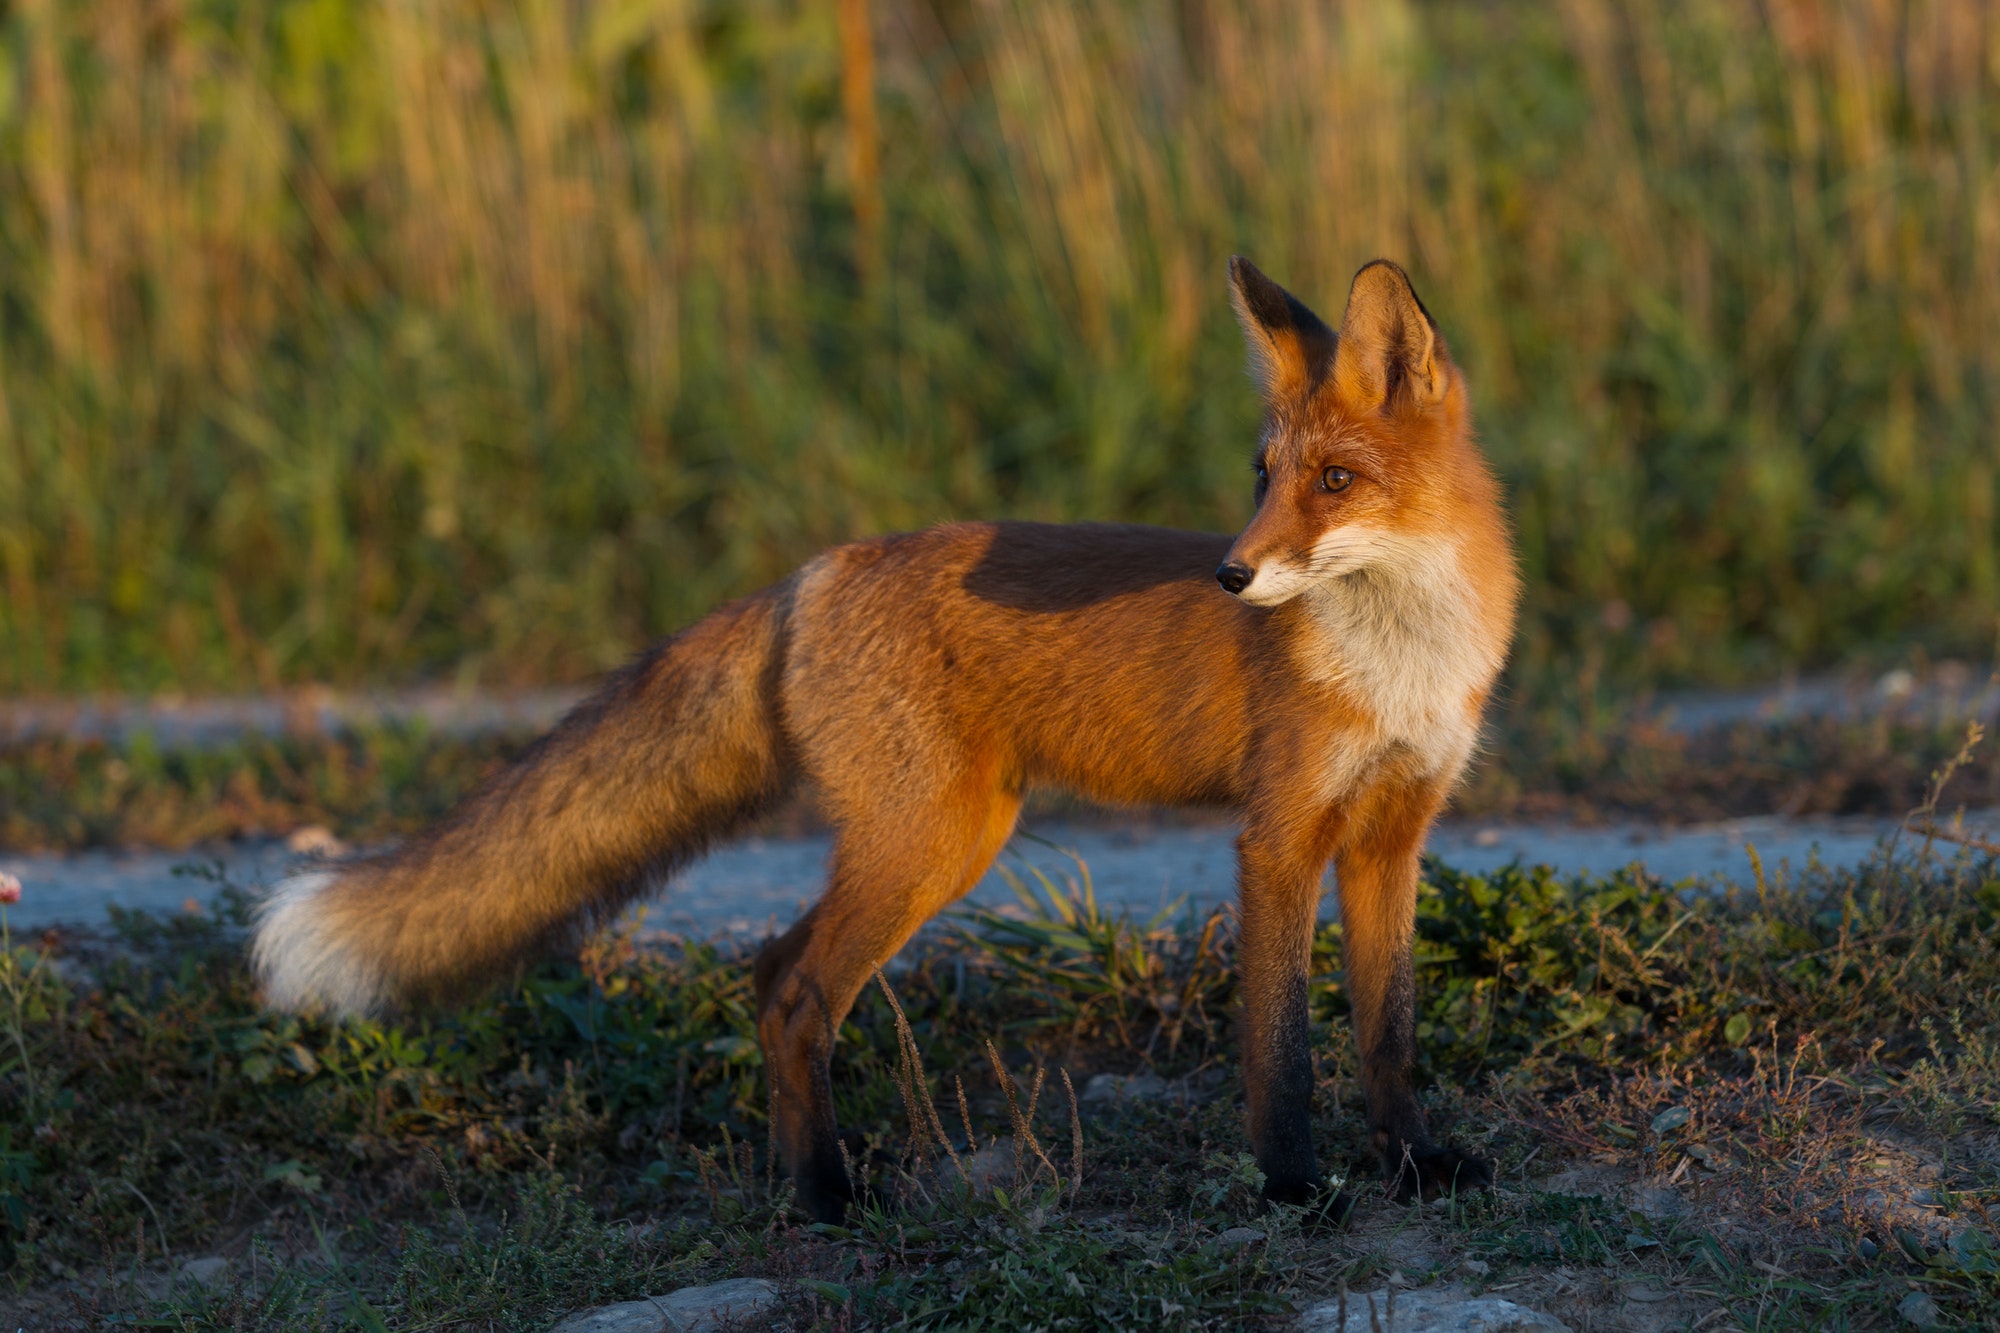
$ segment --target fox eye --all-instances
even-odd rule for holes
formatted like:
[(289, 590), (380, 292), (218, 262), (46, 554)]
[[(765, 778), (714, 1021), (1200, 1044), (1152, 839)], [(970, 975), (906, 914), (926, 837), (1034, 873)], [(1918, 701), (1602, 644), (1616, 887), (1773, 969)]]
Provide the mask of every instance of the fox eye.
[(1337, 492), (1346, 489), (1353, 481), (1353, 474), (1345, 468), (1335, 466), (1326, 468), (1322, 475), (1321, 482), (1323, 489), (1329, 492)]
[(1260, 485), (1268, 484), (1269, 478), (1268, 467), (1261, 461), (1256, 463), (1254, 468), (1256, 481)]

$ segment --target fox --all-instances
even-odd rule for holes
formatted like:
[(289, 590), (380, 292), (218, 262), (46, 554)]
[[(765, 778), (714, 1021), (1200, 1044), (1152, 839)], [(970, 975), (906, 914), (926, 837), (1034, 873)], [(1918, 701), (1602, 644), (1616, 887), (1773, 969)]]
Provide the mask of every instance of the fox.
[(1230, 294), (1264, 410), (1254, 454), (1253, 517), (1235, 537), (1110, 523), (959, 522), (832, 547), (777, 584), (718, 609), (611, 674), (534, 746), (435, 825), (396, 847), (283, 880), (260, 907), (250, 952), (267, 1004), (287, 1009), (370, 1016), (459, 1001), (537, 952), (572, 943), (709, 848), (799, 791), (810, 791), (834, 836), (826, 885), (816, 902), (754, 956), (754, 993), (776, 1144), (799, 1206), (816, 1221), (839, 1221), (858, 1196), (843, 1153), (830, 1082), (835, 1037), (865, 983), (937, 913), (973, 889), (1012, 834), (1030, 792), (1061, 789), (1106, 806), (1211, 807), (1237, 814), (1239, 1048), (1248, 1137), (1269, 1201), (1325, 1207), (1329, 1200), (1313, 1147), (1309, 964), (1326, 871), (1332, 863), (1369, 1132), (1394, 1196), (1405, 1199), (1491, 1184), (1490, 1162), (1432, 1139), (1418, 1089), (1413, 944), (1422, 852), (1432, 823), (1467, 767), (1512, 640), (1521, 585), (1499, 485), (1474, 438), (1466, 380), (1402, 267), (1379, 259), (1358, 270), (1337, 331), (1245, 258), (1229, 261)]

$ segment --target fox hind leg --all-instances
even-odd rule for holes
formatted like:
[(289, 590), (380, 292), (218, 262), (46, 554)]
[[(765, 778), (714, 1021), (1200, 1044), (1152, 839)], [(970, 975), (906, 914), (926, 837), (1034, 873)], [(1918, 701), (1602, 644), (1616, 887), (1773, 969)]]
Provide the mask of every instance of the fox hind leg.
[(834, 1037), (863, 986), (931, 916), (972, 888), (1012, 832), (1021, 798), (984, 784), (967, 783), (912, 810), (905, 804), (845, 821), (838, 834), (827, 891), (801, 921), (764, 949), (757, 962), (758, 1023), (771, 1090), (775, 1137), (802, 1207), (817, 1220), (837, 1221), (855, 1195), (840, 1147), (830, 1079), (830, 1059)]

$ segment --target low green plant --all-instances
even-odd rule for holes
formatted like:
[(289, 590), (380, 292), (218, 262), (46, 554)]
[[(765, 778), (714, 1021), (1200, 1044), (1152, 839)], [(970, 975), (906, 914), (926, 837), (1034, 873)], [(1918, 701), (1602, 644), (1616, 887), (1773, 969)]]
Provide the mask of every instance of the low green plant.
[[(1721, 1307), (1756, 1309), (1760, 1262), (1811, 1277), (1784, 1294), (1785, 1327), (1880, 1309), (1893, 1283), (1921, 1279), (1947, 1311), (1977, 1309), (1990, 1284), (1982, 1216), (2000, 1190), (1987, 1158), (1958, 1145), (1992, 1130), (1991, 1032), (2000, 1022), (2000, 876), (1989, 862), (1931, 851), (1842, 872), (1813, 871), (1748, 893), (1669, 887), (1637, 873), (1583, 880), (1520, 867), (1481, 877), (1429, 866), (1418, 913), (1423, 1039), (1439, 1131), (1499, 1158), (1510, 1189), (1564, 1160), (1701, 1190), (1738, 1228), (1712, 1244), (1698, 1216), (1671, 1227), (1567, 1196), (1507, 1193), (1409, 1213), (1377, 1199), (1344, 1026), (1338, 929), (1319, 935), (1313, 995), (1323, 1054), (1315, 1126), (1326, 1167), (1362, 1196), (1356, 1233), (1345, 1237), (1260, 1208), (1234, 1093), (1228, 925), (1131, 923), (1091, 912), (1082, 879), (999, 928), (983, 917), (919, 952), (858, 1005), (841, 1033), (834, 1093), (868, 1203), (845, 1229), (799, 1227), (770, 1156), (745, 957), (713, 947), (644, 948), (615, 935), (448, 1015), (330, 1024), (261, 1010), (240, 955), (244, 898), (226, 891), (203, 917), (125, 915), (111, 936), (59, 935), (41, 981), (50, 1002), (21, 1015), (37, 1107), (18, 1061), (0, 1079), (0, 1185), (16, 1200), (8, 1276), (38, 1327), (95, 1326), (114, 1313), (206, 1329), (532, 1327), (571, 1306), (740, 1273), (777, 1277), (797, 1304), (785, 1320), (954, 1328), (976, 1307), (998, 1323), (1221, 1327), (1371, 1279), (1394, 1261), (1382, 1227), (1423, 1229), (1439, 1245), (1529, 1282), (1554, 1271), (1683, 1273)], [(1892, 1123), (1938, 1154), (1939, 1231), (1879, 1226), (1853, 1193), (1878, 1153), (1872, 1127)], [(1166, 1092), (1082, 1103), (1085, 1075), (1151, 1064)], [(1023, 1146), (1021, 1172), (983, 1193), (960, 1166), (1004, 1136)], [(231, 1257), (228, 1281), (198, 1291), (172, 1278), (184, 1261), (218, 1249)], [(1153, 1040), (1193, 984), (1208, 1018)]]

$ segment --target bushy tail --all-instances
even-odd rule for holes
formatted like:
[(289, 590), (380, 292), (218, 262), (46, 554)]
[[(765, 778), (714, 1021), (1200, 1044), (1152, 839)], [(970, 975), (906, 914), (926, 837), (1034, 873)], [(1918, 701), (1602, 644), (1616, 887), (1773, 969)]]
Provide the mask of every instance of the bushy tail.
[(791, 789), (794, 775), (776, 701), (790, 588), (781, 586), (725, 608), (653, 650), (572, 711), (547, 737), (434, 828), (387, 854), (288, 880), (277, 888), (259, 915), (252, 956), (269, 1002), (280, 1007), (365, 1014), (453, 999), (524, 957), (602, 919)]

